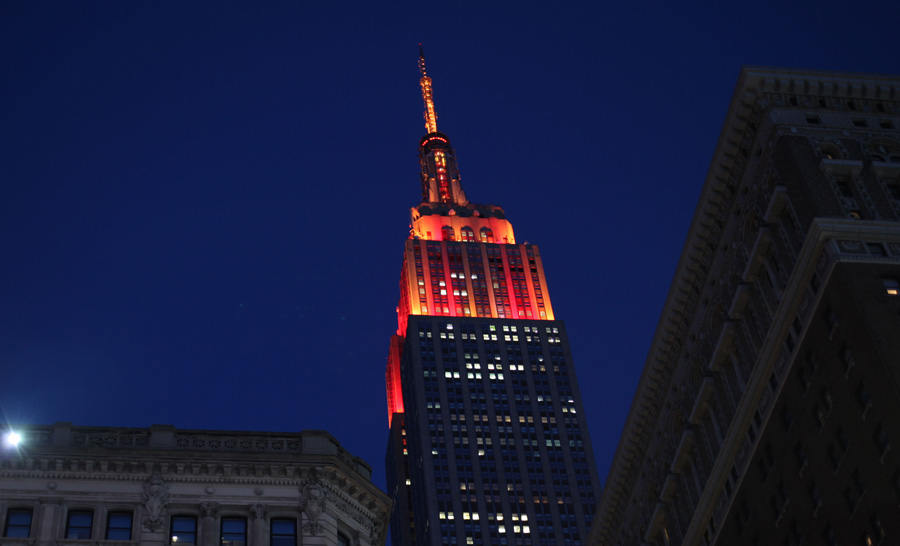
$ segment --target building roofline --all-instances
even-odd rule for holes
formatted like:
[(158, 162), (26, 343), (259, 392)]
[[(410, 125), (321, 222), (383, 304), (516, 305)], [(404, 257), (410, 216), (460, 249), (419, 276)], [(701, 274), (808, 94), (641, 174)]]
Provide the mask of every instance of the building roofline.
[(700, 253), (694, 251), (711, 243), (711, 226), (723, 200), (732, 198), (726, 188), (730, 180), (739, 180), (744, 163), (735, 164), (742, 137), (748, 127), (750, 112), (765, 93), (792, 93), (826, 97), (873, 100), (900, 100), (900, 76), (749, 66), (744, 66), (739, 75), (675, 272), (641, 374), (607, 477), (593, 522), (588, 545), (604, 544), (620, 503), (624, 501), (630, 485), (628, 474), (632, 466), (640, 463), (643, 441), (664, 391), (659, 382), (669, 374), (665, 369), (671, 353), (679, 354), (685, 340), (676, 338), (683, 326), (689, 327), (692, 314), (688, 311), (695, 288), (702, 288), (707, 279), (709, 268), (704, 273), (699, 267)]

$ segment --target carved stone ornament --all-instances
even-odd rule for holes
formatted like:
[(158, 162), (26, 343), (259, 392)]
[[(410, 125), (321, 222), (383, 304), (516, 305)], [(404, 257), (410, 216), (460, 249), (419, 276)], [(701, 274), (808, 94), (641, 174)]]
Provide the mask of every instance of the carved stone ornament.
[(142, 501), (145, 515), (142, 523), (144, 529), (150, 532), (157, 532), (164, 526), (165, 518), (165, 511), (169, 501), (169, 488), (159, 473), (154, 473), (143, 486)]
[(322, 526), (317, 522), (319, 516), (323, 512), (325, 507), (326, 495), (323, 482), (319, 477), (319, 472), (315, 469), (311, 470), (308, 478), (301, 481), (299, 488), (300, 495), (299, 504), (300, 509), (304, 512), (309, 520), (309, 524), (304, 524), (303, 529), (312, 535), (316, 535), (316, 530)]
[(255, 519), (265, 519), (268, 515), (269, 507), (265, 504), (250, 504), (250, 512), (251, 516)]
[(320, 522), (314, 521), (316, 522), (307, 522), (302, 525), (302, 529), (305, 534), (312, 536), (316, 536), (324, 531), (324, 527)]
[(204, 502), (200, 504), (202, 518), (216, 519), (219, 509), (219, 503), (215, 502)]

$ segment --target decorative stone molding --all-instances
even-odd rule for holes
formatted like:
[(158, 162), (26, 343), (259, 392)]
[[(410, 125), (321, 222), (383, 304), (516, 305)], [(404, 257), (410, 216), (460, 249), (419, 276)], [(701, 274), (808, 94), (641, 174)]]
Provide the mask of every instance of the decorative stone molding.
[(145, 530), (152, 532), (157, 532), (164, 526), (166, 508), (169, 502), (169, 486), (162, 478), (160, 474), (154, 473), (150, 478), (143, 486), (142, 499), (142, 503), (145, 513), (142, 524)]
[(217, 502), (208, 501), (210, 502), (204, 502), (200, 504), (201, 516), (206, 519), (215, 519), (218, 515), (220, 504)]
[(316, 536), (320, 534), (324, 531), (324, 526), (320, 522), (316, 521), (317, 522), (307, 522), (303, 524), (301, 528), (304, 533), (310, 536)]
[(269, 507), (267, 504), (263, 504), (251, 504), (249, 509), (251, 516), (255, 519), (264, 519), (268, 517)]
[(321, 469), (317, 468), (312, 468), (309, 472), (308, 478), (301, 480), (299, 487), (300, 496), (299, 503), (299, 507), (307, 517), (309, 521), (303, 525), (303, 530), (314, 536), (321, 530), (321, 524), (318, 523), (319, 516), (324, 512), (327, 495), (325, 491), (325, 482), (320, 477), (321, 473)]

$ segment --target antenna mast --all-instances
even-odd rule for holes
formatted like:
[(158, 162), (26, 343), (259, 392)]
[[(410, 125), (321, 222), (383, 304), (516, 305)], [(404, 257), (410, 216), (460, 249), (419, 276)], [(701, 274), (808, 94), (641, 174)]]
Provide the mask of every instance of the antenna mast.
[(419, 70), (422, 75), (420, 82), (425, 107), (424, 118), (426, 122), (425, 126), (428, 133), (433, 133), (437, 132), (436, 120), (437, 120), (433, 99), (431, 78), (427, 76), (424, 56), (421, 42), (418, 47), (420, 52), (419, 59)]

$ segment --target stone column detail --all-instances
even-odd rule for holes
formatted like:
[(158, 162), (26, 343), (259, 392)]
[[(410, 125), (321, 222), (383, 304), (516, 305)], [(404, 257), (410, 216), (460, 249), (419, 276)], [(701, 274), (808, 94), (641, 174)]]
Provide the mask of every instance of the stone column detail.
[(218, 521), (219, 503), (215, 502), (204, 502), (200, 504), (202, 522), (199, 529), (200, 535), (198, 542), (199, 546), (217, 546), (219, 543), (219, 530)]
[(269, 535), (268, 530), (268, 515), (269, 507), (265, 504), (251, 504), (249, 510), (251, 517), (249, 530), (252, 536), (250, 545), (263, 545), (268, 544)]

